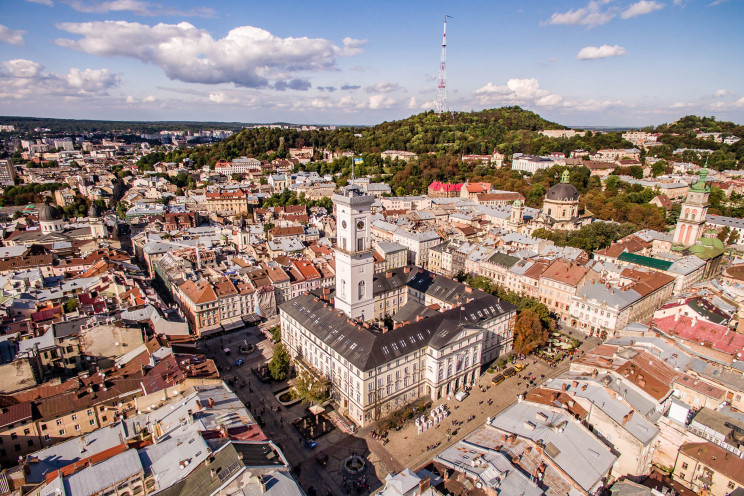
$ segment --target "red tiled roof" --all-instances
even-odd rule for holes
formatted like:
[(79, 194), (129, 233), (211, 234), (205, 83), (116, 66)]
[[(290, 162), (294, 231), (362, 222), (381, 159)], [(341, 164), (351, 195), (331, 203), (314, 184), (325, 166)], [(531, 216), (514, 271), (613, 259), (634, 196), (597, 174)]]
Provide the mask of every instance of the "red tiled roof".
[(695, 319), (681, 315), (675, 315), (653, 320), (653, 325), (664, 332), (687, 340), (692, 341), (722, 352), (733, 355), (744, 351), (744, 335), (731, 331), (728, 327), (703, 320)]
[(461, 191), (463, 185), (462, 183), (456, 184), (445, 183), (438, 181), (433, 181), (428, 188), (436, 191), (457, 192)]

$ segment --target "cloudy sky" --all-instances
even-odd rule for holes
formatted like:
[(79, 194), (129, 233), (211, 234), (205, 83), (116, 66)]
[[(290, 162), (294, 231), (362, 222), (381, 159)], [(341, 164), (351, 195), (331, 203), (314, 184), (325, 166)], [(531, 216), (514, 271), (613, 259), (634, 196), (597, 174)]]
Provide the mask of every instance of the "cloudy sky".
[(365, 2), (262, 0), (223, 0), (219, 2), (152, 0), (0, 0), (0, 114), (71, 118), (370, 124), (401, 118), (432, 108), (435, 96), (444, 12), (452, 16), (448, 24), (447, 87), (449, 109), (462, 111), (517, 104), (566, 125), (645, 125), (671, 121), (692, 112), (744, 123), (744, 30), (744, 2), (740, 0), (556, 0), (386, 1)]

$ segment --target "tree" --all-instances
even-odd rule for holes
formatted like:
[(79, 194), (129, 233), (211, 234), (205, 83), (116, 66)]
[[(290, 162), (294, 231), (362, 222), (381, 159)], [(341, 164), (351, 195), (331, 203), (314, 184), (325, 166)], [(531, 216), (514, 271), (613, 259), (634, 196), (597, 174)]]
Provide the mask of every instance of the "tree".
[(729, 237), (730, 231), (730, 227), (726, 226), (718, 233), (717, 238), (721, 241), (725, 243), (727, 238)]
[(277, 325), (272, 328), (270, 332), (271, 332), (272, 338), (274, 342), (275, 343), (279, 343), (281, 340), (281, 327)]
[(740, 235), (738, 230), (733, 230), (727, 241), (728, 246), (729, 245), (735, 244), (738, 242)]
[(286, 349), (282, 343), (277, 343), (274, 348), (272, 359), (269, 364), (269, 371), (272, 378), (276, 380), (285, 380), (289, 372), (290, 362), (290, 356)]
[(78, 302), (77, 300), (73, 298), (68, 298), (63, 305), (63, 309), (65, 313), (69, 313), (75, 311), (78, 307)]
[(312, 374), (306, 370), (302, 370), (293, 383), (294, 388), (293, 393), (296, 397), (308, 402), (318, 404), (324, 402), (328, 397), (328, 387), (329, 385), (327, 380), (322, 380)]
[(531, 310), (527, 309), (520, 312), (515, 325), (514, 341), (513, 346), (514, 351), (518, 353), (528, 354), (537, 348), (546, 344), (548, 337), (548, 332), (544, 328), (538, 314)]

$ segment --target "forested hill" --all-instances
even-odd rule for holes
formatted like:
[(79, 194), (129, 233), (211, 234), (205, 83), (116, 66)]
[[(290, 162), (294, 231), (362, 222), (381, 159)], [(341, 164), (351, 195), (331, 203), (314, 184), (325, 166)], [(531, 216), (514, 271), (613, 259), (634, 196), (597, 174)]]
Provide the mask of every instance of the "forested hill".
[(293, 129), (280, 129), (258, 128), (246, 129), (215, 145), (202, 146), (168, 155), (168, 160), (177, 160), (189, 156), (198, 165), (212, 165), (219, 159), (231, 159), (244, 155), (265, 159), (286, 156), (288, 148), (306, 146), (337, 151), (351, 150), (359, 154), (377, 154), (388, 149), (409, 151), (419, 154), (433, 153), (439, 155), (459, 156), (463, 154), (491, 154), (496, 148), (510, 156), (514, 152), (530, 153), (569, 152), (574, 149), (582, 148), (591, 151), (607, 147), (629, 147), (633, 145), (619, 137), (620, 133), (595, 134), (567, 139), (551, 139), (536, 132), (545, 129), (565, 129), (564, 126), (545, 120), (537, 114), (518, 107), (505, 107), (475, 112), (457, 112), (438, 114), (431, 111), (415, 115), (405, 119), (362, 128), (345, 127), (330, 131), (301, 131)]

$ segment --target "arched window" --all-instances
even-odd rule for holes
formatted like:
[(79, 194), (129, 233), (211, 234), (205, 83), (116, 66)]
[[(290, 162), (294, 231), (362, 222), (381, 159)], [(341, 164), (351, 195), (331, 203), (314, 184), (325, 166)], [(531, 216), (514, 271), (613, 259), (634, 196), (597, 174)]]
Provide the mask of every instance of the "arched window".
[(359, 299), (361, 299), (365, 297), (366, 291), (365, 281), (360, 281), (358, 287), (358, 295)]
[(547, 211), (548, 216), (552, 215), (552, 209), (550, 208), (548, 208), (548, 213)]
[(342, 279), (340, 282), (340, 291), (342, 294), (342, 296), (345, 292), (346, 288), (346, 284), (345, 280)]

